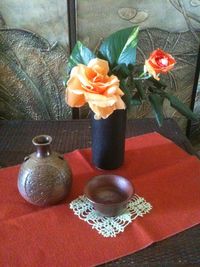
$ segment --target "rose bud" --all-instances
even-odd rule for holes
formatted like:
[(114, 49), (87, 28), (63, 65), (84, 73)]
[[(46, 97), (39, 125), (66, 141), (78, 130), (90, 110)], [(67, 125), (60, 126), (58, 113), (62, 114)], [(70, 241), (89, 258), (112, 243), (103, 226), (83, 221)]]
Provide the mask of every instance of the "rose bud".
[(146, 61), (145, 59), (145, 68), (147, 72), (151, 75), (157, 80), (159, 80), (159, 74), (161, 73), (165, 74), (166, 73), (173, 68), (175, 63), (176, 63), (175, 59), (171, 55), (160, 49), (157, 49), (152, 52), (150, 56)]

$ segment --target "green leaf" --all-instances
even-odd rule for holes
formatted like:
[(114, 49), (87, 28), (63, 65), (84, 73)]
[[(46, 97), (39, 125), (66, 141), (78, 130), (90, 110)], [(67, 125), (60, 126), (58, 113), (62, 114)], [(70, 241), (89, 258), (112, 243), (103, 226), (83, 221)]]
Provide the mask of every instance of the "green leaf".
[(126, 64), (127, 67), (129, 64), (134, 65), (136, 61), (136, 47), (138, 39), (137, 36), (138, 36), (139, 28), (137, 27), (132, 27), (130, 28), (123, 29), (114, 33), (104, 40), (99, 49), (100, 55), (100, 56), (109, 61), (109, 62), (112, 68), (113, 67), (120, 64)]
[(95, 54), (89, 49), (85, 46), (79, 41), (78, 41), (75, 46), (69, 58), (68, 65), (68, 72), (70, 72), (72, 68), (78, 64), (82, 64), (87, 65), (91, 59), (96, 58)]
[(130, 70), (127, 68), (125, 64), (121, 64), (116, 66), (112, 69), (112, 74), (116, 75), (118, 78), (119, 79), (123, 79), (127, 78), (130, 74)]
[(124, 92), (124, 96), (122, 98), (125, 103), (127, 107), (128, 108), (129, 108), (131, 104), (131, 100), (132, 96), (129, 89), (126, 84), (126, 82), (123, 78), (120, 82), (120, 89)]
[(131, 99), (131, 105), (136, 106), (143, 104), (142, 103), (142, 101), (138, 92), (137, 91)]
[(164, 117), (163, 112), (163, 102), (164, 98), (157, 94), (151, 93), (149, 96), (149, 100), (153, 110), (154, 110), (155, 115), (156, 119), (157, 122), (159, 126), (162, 126)]
[(144, 99), (142, 100), (146, 99), (145, 90), (142, 86), (142, 81), (136, 80), (134, 80), (135, 86), (136, 87), (141, 99)]
[(151, 77), (146, 81), (149, 82), (153, 83), (154, 86), (159, 89), (163, 89), (163, 91), (166, 87), (166, 85), (159, 80), (159, 81), (155, 79), (152, 77)]
[(170, 105), (174, 108), (180, 113), (185, 116), (189, 119), (193, 120), (197, 120), (199, 119), (197, 115), (191, 111), (189, 107), (179, 100), (176, 96), (170, 95), (170, 94), (165, 92), (165, 97), (170, 101)]

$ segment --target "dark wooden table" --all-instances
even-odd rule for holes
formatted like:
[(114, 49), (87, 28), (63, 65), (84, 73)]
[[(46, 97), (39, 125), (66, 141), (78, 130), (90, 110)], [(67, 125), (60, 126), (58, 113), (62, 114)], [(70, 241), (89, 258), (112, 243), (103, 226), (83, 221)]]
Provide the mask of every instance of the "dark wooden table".
[[(91, 145), (90, 126), (89, 120), (71, 120), (67, 121), (0, 121), (0, 166), (3, 167), (9, 166), (21, 163), (24, 157), (34, 151), (34, 148), (31, 141), (34, 136), (41, 134), (49, 134), (53, 137), (52, 149), (61, 153), (69, 152), (77, 148), (89, 147)], [(190, 229), (165, 240), (154, 244), (143, 250), (133, 254), (103, 265), (101, 266), (122, 266), (126, 267), (131, 266), (156, 266), (192, 266), (190, 265), (200, 266), (200, 226), (197, 226)], [(154, 119), (144, 119), (140, 120), (130, 120), (127, 124), (127, 137), (134, 136), (150, 132), (156, 131), (170, 139), (189, 153), (193, 154), (195, 153), (190, 143), (174, 121), (170, 119), (165, 120), (163, 127), (159, 128)], [(134, 236), (132, 241), (134, 243)]]

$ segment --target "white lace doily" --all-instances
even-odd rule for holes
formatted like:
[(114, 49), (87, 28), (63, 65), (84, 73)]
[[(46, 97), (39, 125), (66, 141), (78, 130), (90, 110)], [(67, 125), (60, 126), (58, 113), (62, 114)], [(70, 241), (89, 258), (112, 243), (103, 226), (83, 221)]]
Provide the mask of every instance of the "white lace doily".
[(129, 224), (139, 216), (142, 217), (152, 209), (152, 205), (143, 198), (137, 195), (136, 195), (128, 202), (126, 210), (121, 215), (113, 217), (105, 217), (100, 215), (96, 212), (91, 204), (85, 195), (81, 195), (70, 203), (70, 209), (72, 209), (75, 215), (77, 215), (80, 219), (85, 221), (92, 226), (92, 229), (97, 229), (98, 233), (106, 237), (116, 237), (117, 234), (124, 231), (125, 227)]

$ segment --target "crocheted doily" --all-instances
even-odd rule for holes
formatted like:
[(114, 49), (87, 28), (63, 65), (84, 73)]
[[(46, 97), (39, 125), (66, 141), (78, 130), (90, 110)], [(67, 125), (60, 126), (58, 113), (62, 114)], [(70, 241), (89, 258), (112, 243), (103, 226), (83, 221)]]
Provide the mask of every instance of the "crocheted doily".
[(125, 227), (138, 217), (142, 217), (146, 214), (149, 213), (153, 206), (144, 199), (144, 198), (139, 196), (135, 194), (132, 199), (128, 203), (126, 209), (123, 213), (118, 216), (112, 217), (108, 217), (102, 216), (96, 212), (91, 204), (85, 195), (80, 196), (74, 200), (70, 204), (70, 209), (72, 209), (75, 215), (77, 215), (80, 219), (85, 221), (92, 226), (92, 229), (97, 229), (98, 233), (106, 237), (116, 237), (117, 234), (124, 231)]

